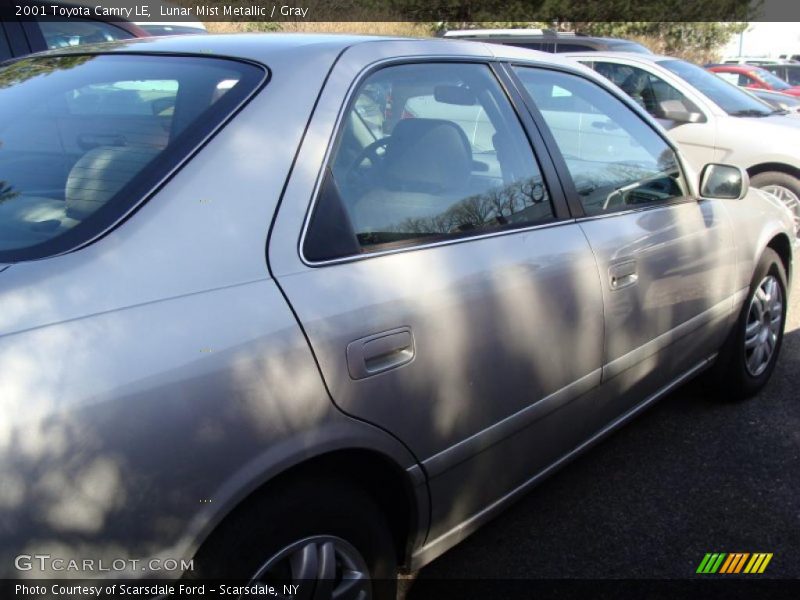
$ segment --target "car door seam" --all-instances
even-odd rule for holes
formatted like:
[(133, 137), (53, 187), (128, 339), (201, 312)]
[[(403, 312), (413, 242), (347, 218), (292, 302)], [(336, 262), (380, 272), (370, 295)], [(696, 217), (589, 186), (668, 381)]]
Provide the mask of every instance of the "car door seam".
[(321, 85), (311, 110), (278, 198), (268, 230), (265, 249), (265, 261), (269, 275), (290, 311), (305, 341), (329, 400), (336, 409), (348, 417), (376, 428), (382, 431), (398, 442), (409, 454), (415, 464), (411, 467), (405, 470), (411, 480), (415, 479), (413, 472), (415, 468), (420, 470), (427, 493), (427, 514), (424, 520), (424, 531), (410, 532), (421, 534), (421, 540), (426, 540), (429, 533), (432, 514), (432, 497), (427, 474), (420, 460), (407, 444), (385, 428), (350, 414), (342, 409), (335, 401), (322, 370), (319, 359), (308, 334), (300, 318), (272, 269), (270, 258), (270, 248), (272, 236), (280, 209), (302, 147), (305, 140), (318, 105), (327, 84), (336, 66), (343, 55), (352, 46), (348, 45), (342, 49), (333, 61)]

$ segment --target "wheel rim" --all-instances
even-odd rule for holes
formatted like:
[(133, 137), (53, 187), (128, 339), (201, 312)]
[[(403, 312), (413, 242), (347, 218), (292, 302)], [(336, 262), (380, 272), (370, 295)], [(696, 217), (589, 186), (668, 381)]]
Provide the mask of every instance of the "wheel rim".
[(767, 275), (761, 282), (751, 300), (745, 329), (744, 346), (746, 368), (751, 376), (757, 377), (767, 369), (773, 357), (780, 338), (783, 315), (783, 294), (777, 278), (772, 275)]
[(791, 190), (785, 187), (778, 185), (769, 185), (759, 188), (762, 190), (774, 195), (786, 206), (791, 210), (794, 217), (796, 229), (800, 223), (800, 197)]
[[(277, 598), (285, 598), (323, 600), (371, 600), (372, 593), (369, 571), (366, 562), (357, 549), (345, 540), (334, 536), (312, 536), (295, 542), (287, 546), (266, 560), (247, 585), (268, 584), (276, 588)], [(290, 595), (283, 595), (284, 585), (298, 585), (297, 593)]]

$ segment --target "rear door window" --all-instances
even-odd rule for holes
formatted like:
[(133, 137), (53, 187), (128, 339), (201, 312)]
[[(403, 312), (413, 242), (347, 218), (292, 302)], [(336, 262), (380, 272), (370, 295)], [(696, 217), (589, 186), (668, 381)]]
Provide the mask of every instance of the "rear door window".
[(506, 45), (553, 53), (555, 50), (555, 44), (552, 42), (505, 42)]
[(0, 69), (0, 262), (12, 262), (57, 254), (82, 244), (105, 230), (143, 199), (147, 192), (254, 90), (265, 74), (261, 68), (235, 61), (208, 58), (137, 55), (70, 55), (23, 59)]
[[(383, 68), (362, 83), (349, 107), (319, 202), (337, 198), (349, 223), (341, 232), (351, 228), (360, 252), (392, 245), (414, 244), (548, 222), (554, 218), (552, 205), (532, 148), (509, 101), (488, 66), (476, 64), (412, 64)], [(328, 257), (307, 248), (306, 256), (315, 260)]]
[(573, 52), (578, 52), (591, 51), (596, 50), (592, 47), (584, 44), (568, 43), (558, 42), (556, 48), (556, 52), (560, 53)]

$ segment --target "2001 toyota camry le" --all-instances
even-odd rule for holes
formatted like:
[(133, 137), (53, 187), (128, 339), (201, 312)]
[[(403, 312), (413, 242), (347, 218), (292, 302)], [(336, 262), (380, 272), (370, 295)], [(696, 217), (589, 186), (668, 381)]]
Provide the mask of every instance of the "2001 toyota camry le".
[[(321, 36), (240, 36), (141, 40), (40, 54), (0, 68), (0, 559), (5, 577), (92, 576), (92, 564), (162, 577), (183, 575), (166, 564), (188, 564), (191, 577), (235, 577), (245, 581), (304, 581), (319, 598), (391, 595), (397, 569), (419, 567), (451, 547), (556, 468), (683, 382), (704, 371), (727, 398), (752, 396), (768, 381), (780, 351), (795, 238), (792, 217), (776, 198), (750, 187), (740, 167), (713, 164), (694, 175), (663, 131), (636, 103), (587, 68), (547, 54), (470, 42)], [(77, 574), (64, 569), (74, 558), (90, 568)]]

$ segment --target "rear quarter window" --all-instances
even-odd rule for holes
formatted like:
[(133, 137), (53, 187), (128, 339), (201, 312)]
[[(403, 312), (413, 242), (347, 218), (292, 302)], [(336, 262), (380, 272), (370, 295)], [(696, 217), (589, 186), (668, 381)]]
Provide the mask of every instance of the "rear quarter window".
[(198, 57), (111, 55), (70, 55), (22, 59), (0, 69), (0, 263), (40, 258), (71, 250), (98, 236), (131, 211), (169, 173), (258, 87), (266, 72), (262, 68), (232, 60)]

